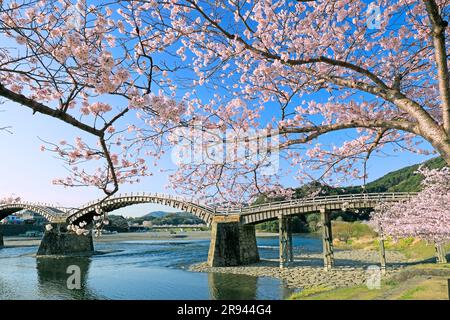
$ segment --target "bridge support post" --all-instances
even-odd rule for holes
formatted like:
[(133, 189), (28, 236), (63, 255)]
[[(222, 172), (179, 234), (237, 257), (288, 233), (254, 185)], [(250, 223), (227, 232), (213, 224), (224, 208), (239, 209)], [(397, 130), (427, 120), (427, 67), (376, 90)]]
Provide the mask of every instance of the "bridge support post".
[(293, 232), (292, 217), (289, 217), (287, 223), (288, 235), (288, 239), (289, 259), (289, 263), (293, 263), (294, 261), (293, 242)]
[(211, 240), (208, 257), (208, 265), (212, 267), (222, 267), (244, 265), (254, 263), (259, 261), (259, 254), (256, 241), (256, 231), (254, 225), (244, 225), (240, 223), (240, 215), (233, 216), (215, 216), (212, 222)]
[(3, 248), (4, 244), (3, 235), (2, 231), (0, 229), (0, 249)]
[(288, 222), (286, 217), (282, 215), (279, 215), (278, 219), (279, 223), (279, 260), (280, 268), (285, 268), (288, 264), (290, 252), (289, 254), (289, 245), (288, 226)]
[(385, 248), (384, 239), (381, 235), (379, 238), (379, 245), (380, 257), (381, 271), (382, 275), (385, 275), (386, 273), (386, 261)]
[(331, 270), (334, 265), (334, 259), (332, 239), (332, 229), (330, 217), (330, 213), (326, 209), (322, 208), (320, 210), (322, 225), (323, 248), (324, 270)]
[(437, 243), (435, 244), (436, 258), (436, 262), (439, 264), (447, 263), (445, 248), (445, 245), (441, 243)]
[(67, 231), (65, 224), (53, 223), (51, 230), (46, 230), (38, 250), (37, 256), (59, 255), (63, 256), (80, 255), (88, 255), (92, 254), (94, 250), (92, 234), (86, 235), (79, 235)]

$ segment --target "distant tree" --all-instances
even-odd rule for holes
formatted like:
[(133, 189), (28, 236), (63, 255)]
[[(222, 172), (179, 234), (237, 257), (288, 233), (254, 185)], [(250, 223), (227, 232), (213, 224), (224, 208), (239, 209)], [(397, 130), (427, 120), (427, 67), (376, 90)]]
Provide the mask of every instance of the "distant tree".
[(108, 225), (104, 227), (107, 230), (113, 231), (124, 232), (128, 231), (129, 227), (129, 225), (126, 219), (122, 216), (112, 215), (108, 215), (109, 223)]

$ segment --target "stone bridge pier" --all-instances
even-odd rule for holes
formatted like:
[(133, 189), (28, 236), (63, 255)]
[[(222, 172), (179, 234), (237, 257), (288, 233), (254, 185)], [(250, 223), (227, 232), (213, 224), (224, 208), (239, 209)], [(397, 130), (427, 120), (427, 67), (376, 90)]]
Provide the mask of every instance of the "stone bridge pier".
[[(211, 242), (208, 257), (208, 265), (212, 267), (222, 267), (244, 265), (254, 263), (260, 260), (256, 239), (255, 225), (251, 224), (243, 224), (241, 215), (230, 215), (217, 215), (212, 219)], [(292, 222), (292, 216), (283, 214), (281, 211), (278, 216), (279, 228), (279, 258), (280, 268), (285, 268), (294, 262)], [(332, 231), (330, 216), (331, 211), (320, 208), (321, 221), (322, 227), (323, 257), (324, 270), (331, 270), (334, 265), (334, 261)]]
[(52, 226), (51, 230), (46, 230), (43, 237), (36, 256), (55, 256), (62, 255), (60, 256), (81, 255), (91, 255), (94, 251), (92, 232), (87, 235), (78, 235), (72, 232), (68, 232), (66, 223), (52, 223), (51, 226)]
[(256, 233), (254, 225), (245, 225), (240, 222), (240, 215), (217, 215), (212, 219), (211, 240), (208, 258), (208, 265), (212, 267), (222, 267), (244, 265), (254, 263), (259, 261), (259, 254), (256, 241)]

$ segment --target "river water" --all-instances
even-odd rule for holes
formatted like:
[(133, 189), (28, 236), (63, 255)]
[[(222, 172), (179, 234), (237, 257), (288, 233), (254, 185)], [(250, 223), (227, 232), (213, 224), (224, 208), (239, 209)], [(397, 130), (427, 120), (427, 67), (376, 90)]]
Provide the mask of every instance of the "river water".
[[(103, 243), (96, 243), (95, 250), (107, 253), (86, 257), (57, 259), (53, 258), (37, 258), (33, 255), (37, 252), (37, 246), (23, 247), (13, 247), (0, 249), (0, 300), (13, 299), (164, 299), (172, 300), (199, 299), (283, 299), (294, 292), (281, 281), (273, 278), (211, 273), (199, 273), (186, 271), (190, 264), (206, 261), (210, 240), (144, 240)], [(294, 236), (294, 250), (304, 252), (321, 252), (321, 241), (317, 238), (305, 236)], [(278, 238), (258, 238), (258, 245), (261, 258), (278, 258)], [(67, 283), (67, 267), (75, 264), (81, 268), (81, 289), (68, 290)]]

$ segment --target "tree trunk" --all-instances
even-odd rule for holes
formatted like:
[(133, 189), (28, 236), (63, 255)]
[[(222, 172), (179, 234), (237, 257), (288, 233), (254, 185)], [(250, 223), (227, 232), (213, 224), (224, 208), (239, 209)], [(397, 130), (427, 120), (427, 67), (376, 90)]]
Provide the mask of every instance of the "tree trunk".
[(424, 133), (422, 136), (429, 142), (430, 142), (435, 149), (446, 162), (449, 167), (450, 167), (450, 137), (447, 137), (444, 131), (442, 129), (438, 131), (440, 132), (435, 132), (435, 130), (429, 130), (433, 132), (429, 133)]
[(446, 148), (444, 144), (444, 151), (442, 151), (439, 149), (437, 150), (445, 161), (448, 167), (450, 167), (450, 139), (448, 139), (446, 144), (447, 144)]

